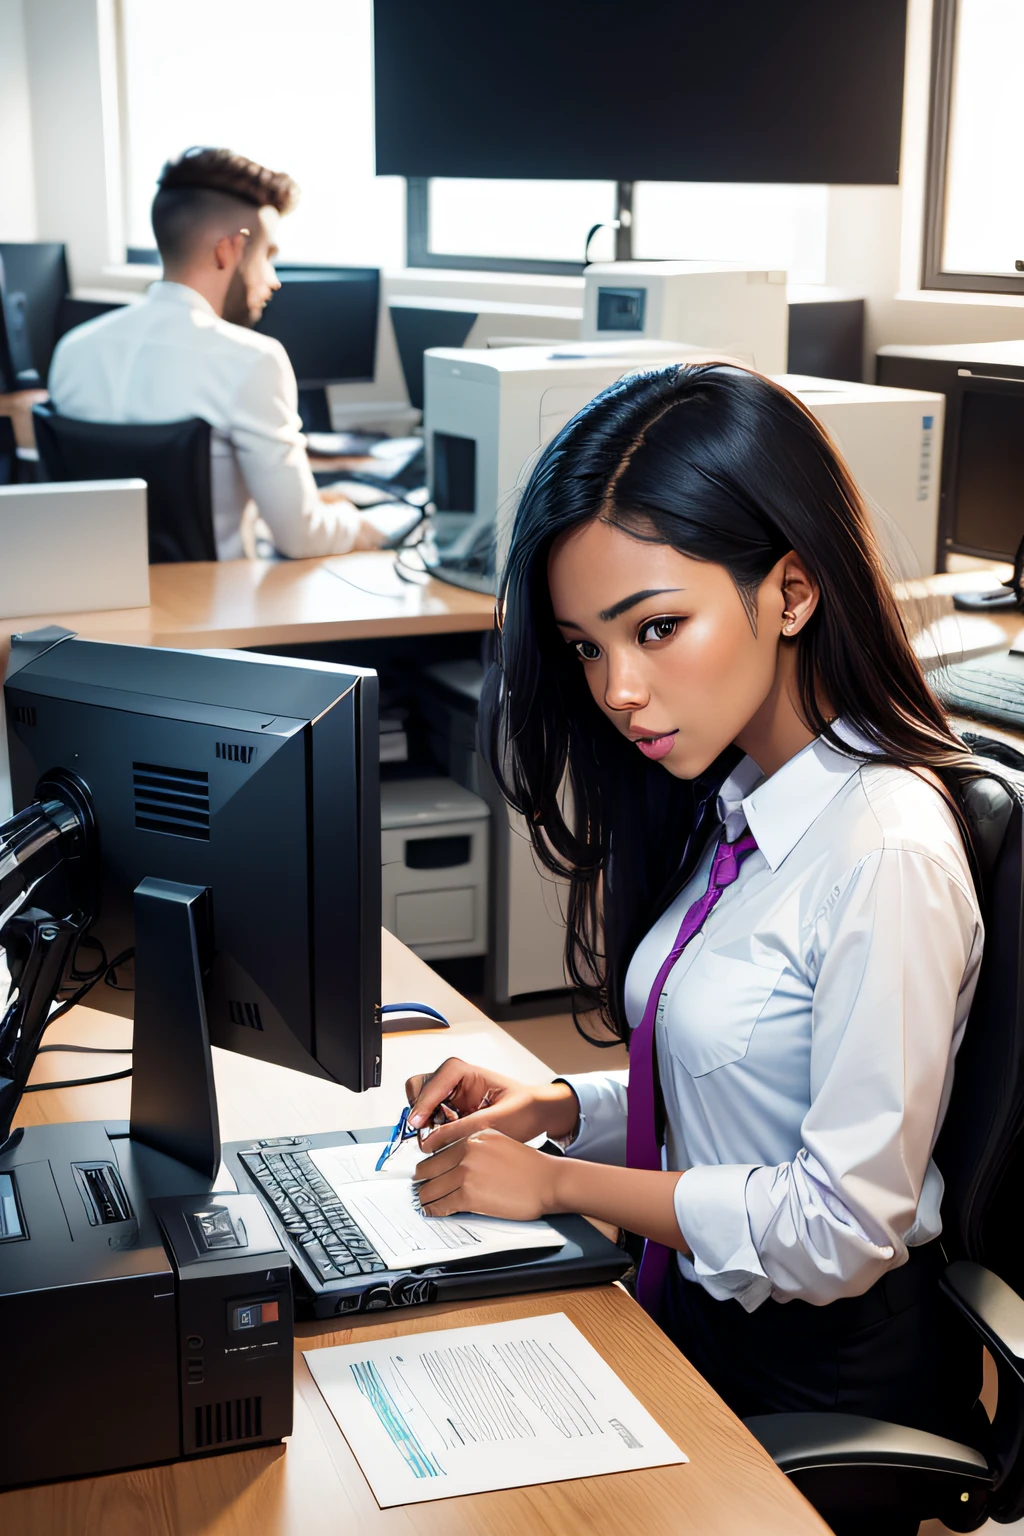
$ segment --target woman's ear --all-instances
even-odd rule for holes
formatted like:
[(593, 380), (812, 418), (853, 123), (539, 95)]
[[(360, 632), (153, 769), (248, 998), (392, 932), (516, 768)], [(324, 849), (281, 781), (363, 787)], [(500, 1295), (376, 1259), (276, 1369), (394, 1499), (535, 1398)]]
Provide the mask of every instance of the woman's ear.
[(817, 607), (820, 595), (820, 590), (817, 583), (804, 563), (795, 552), (790, 552), (778, 563), (781, 567), (781, 586), (784, 604), (781, 622), (781, 632), (784, 638), (795, 638), (806, 624)]

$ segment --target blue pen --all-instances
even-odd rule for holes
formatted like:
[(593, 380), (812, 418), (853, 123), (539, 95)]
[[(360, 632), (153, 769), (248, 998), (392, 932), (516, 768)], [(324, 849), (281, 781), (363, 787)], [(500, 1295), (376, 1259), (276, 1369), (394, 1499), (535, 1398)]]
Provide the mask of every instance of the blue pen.
[(377, 1161), (374, 1171), (381, 1172), (390, 1157), (405, 1140), (410, 1139), (416, 1136), (416, 1130), (409, 1127), (407, 1123), (411, 1106), (405, 1106), (391, 1134), (390, 1140)]

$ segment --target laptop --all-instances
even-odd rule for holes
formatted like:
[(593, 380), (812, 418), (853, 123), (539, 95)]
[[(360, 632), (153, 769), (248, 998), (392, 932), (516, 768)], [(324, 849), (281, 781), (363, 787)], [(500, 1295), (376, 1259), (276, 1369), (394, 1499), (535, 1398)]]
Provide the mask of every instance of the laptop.
[(16, 617), (146, 607), (150, 603), (146, 485), (142, 479), (129, 479), (0, 486), (0, 615)]
[[(517, 1231), (515, 1250), (503, 1249), (499, 1240), (486, 1241), (488, 1231), (503, 1225), (472, 1217), (424, 1221), (421, 1253), (410, 1253), (410, 1223), (398, 1207), (370, 1198), (362, 1174), (371, 1173), (378, 1149), (389, 1141), (391, 1127), (229, 1143), (223, 1149), (224, 1162), (240, 1190), (258, 1194), (293, 1262), (297, 1316), (321, 1318), (455, 1299), (465, 1299), (608, 1282), (620, 1278), (631, 1265), (631, 1257), (581, 1216), (557, 1216), (535, 1225), (536, 1237)], [(404, 1262), (393, 1260), (397, 1251), (404, 1250)]]

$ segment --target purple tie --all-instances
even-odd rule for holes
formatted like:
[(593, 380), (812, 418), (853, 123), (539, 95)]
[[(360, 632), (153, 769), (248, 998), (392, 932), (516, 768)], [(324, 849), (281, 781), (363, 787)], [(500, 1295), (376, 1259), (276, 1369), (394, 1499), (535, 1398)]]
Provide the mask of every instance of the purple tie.
[[(654, 1075), (655, 1025), (658, 1007), (668, 976), (686, 945), (700, 929), (725, 889), (736, 880), (743, 860), (758, 847), (749, 830), (731, 844), (723, 836), (715, 852), (705, 893), (687, 909), (674, 943), (655, 978), (641, 1022), (631, 1037), (627, 1097), (626, 1163), (629, 1168), (659, 1170), (663, 1166), (656, 1131)], [(671, 1250), (651, 1240), (646, 1240), (636, 1286), (637, 1300), (656, 1321), (660, 1315)]]

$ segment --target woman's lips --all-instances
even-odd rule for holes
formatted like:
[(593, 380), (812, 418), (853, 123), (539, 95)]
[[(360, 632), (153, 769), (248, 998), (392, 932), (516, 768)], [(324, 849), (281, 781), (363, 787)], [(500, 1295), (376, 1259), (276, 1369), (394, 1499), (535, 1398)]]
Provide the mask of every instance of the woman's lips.
[(676, 732), (636, 740), (636, 745), (647, 758), (655, 762), (663, 758), (673, 749)]

